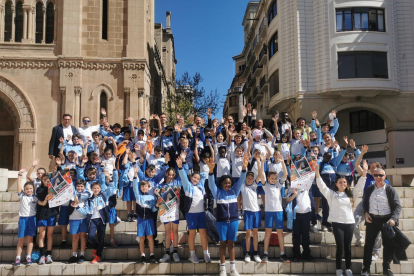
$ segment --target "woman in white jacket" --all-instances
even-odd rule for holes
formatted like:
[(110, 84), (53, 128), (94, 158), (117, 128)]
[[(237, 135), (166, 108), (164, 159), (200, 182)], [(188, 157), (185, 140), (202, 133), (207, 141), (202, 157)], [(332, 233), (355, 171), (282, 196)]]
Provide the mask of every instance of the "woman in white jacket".
[(364, 186), (366, 178), (366, 174), (368, 167), (365, 163), (363, 176), (359, 179), (357, 184), (354, 189), (355, 197), (347, 183), (346, 178), (338, 177), (335, 183), (334, 191), (328, 188), (321, 178), (319, 171), (319, 165), (315, 164), (316, 181), (317, 185), (323, 196), (327, 199), (331, 212), (329, 213), (328, 222), (332, 223), (335, 240), (337, 245), (336, 258), (336, 276), (344, 276), (341, 266), (342, 262), (342, 252), (345, 252), (346, 270), (345, 272), (346, 276), (353, 276), (351, 269), (350, 271), (351, 263), (351, 245), (355, 221), (353, 215), (353, 207), (354, 201)]

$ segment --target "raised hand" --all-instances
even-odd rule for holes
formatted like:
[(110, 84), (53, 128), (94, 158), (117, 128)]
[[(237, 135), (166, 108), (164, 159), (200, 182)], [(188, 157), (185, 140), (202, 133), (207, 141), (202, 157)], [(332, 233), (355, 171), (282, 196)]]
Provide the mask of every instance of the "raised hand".
[(247, 116), (247, 109), (244, 105), (242, 108), (242, 110), (243, 118)]
[(320, 123), (318, 119), (316, 117), (315, 119), (315, 123), (318, 128), (320, 125)]
[(369, 147), (367, 145), (363, 145), (361, 149), (361, 153), (364, 154), (368, 152)]
[(242, 164), (242, 170), (246, 170), (249, 163), (250, 155), (250, 154), (246, 152), (247, 153), (244, 153)]
[(207, 114), (209, 118), (211, 117), (212, 113), (212, 109), (209, 107), (207, 111)]
[(61, 166), (61, 159), (62, 158), (58, 157), (55, 159), (56, 165)]
[(257, 111), (258, 110), (254, 109), (252, 111), (252, 117), (255, 117), (257, 115)]
[(177, 166), (178, 168), (182, 168), (182, 162), (183, 162), (181, 158), (177, 158), (176, 161)]
[(59, 141), (63, 146), (64, 144), (64, 139), (65, 138), (61, 137), (60, 136)]
[(68, 141), (72, 139), (70, 138), (73, 137), (69, 134), (68, 133), (67, 138)]
[(356, 149), (354, 148), (356, 148), (355, 141), (352, 139), (350, 139), (349, 144), (351, 147), (352, 148)]
[(208, 164), (209, 170), (210, 173), (214, 173), (215, 164), (213, 158), (210, 158), (210, 160)]
[(36, 160), (35, 158), (32, 164), (33, 168), (34, 167), (38, 166), (40, 159), (36, 158)]
[(28, 170), (27, 167), (24, 167), (20, 169), (18, 174), (20, 175)]
[(363, 160), (363, 166), (362, 164), (363, 171), (366, 171), (367, 172), (369, 168), (367, 160)]
[(105, 109), (106, 108), (101, 108), (101, 114), (105, 116), (107, 115), (107, 113)]
[(248, 114), (251, 114), (252, 108), (251, 104), (249, 102), (247, 105), (247, 110)]
[(333, 119), (335, 119), (337, 115), (337, 114), (336, 110), (332, 110), (331, 113), (333, 117)]
[(314, 111), (312, 113), (312, 119), (316, 119), (317, 117), (317, 113), (318, 112)]
[(181, 151), (180, 157), (183, 163), (184, 162), (185, 162), (187, 156), (187, 152), (185, 151)]
[(168, 152), (164, 155), (165, 163), (165, 165), (166, 163), (167, 165), (170, 160), (170, 154)]
[(88, 157), (86, 156), (85, 155), (82, 159), (82, 164), (84, 164), (88, 162)]
[(223, 123), (224, 125), (225, 120), (222, 116), (220, 121), (222, 125)]
[(194, 122), (194, 117), (192, 114), (190, 117), (189, 115), (189, 120), (190, 124), (193, 124)]
[(179, 121), (180, 119), (180, 113), (176, 113), (176, 120)]
[(106, 178), (110, 178), (110, 174), (109, 171), (105, 170), (103, 171), (105, 172), (103, 172)]
[(350, 144), (348, 143), (348, 139), (347, 136), (344, 136), (343, 139), (346, 145)]

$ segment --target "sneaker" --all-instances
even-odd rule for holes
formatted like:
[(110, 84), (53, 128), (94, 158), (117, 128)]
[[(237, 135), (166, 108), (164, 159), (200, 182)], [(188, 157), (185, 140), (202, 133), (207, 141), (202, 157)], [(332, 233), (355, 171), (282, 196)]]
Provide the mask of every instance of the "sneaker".
[(328, 228), (325, 226), (323, 226), (321, 230), (323, 232), (328, 232)]
[(14, 261), (14, 266), (20, 266), (21, 262), (21, 260), (16, 258), (15, 263)]
[(93, 249), (92, 252), (93, 257), (95, 257), (97, 253), (97, 250), (95, 249)]
[(370, 276), (370, 270), (366, 268), (363, 268), (361, 274), (361, 276)]
[(115, 241), (111, 241), (109, 244), (109, 247), (116, 248), (117, 246), (116, 242)]
[(132, 221), (136, 222), (138, 220), (138, 216), (135, 212), (132, 216)]
[(236, 271), (238, 270), (234, 270), (230, 272), (230, 276), (240, 276), (240, 274)]
[(244, 260), (246, 263), (250, 263), (251, 259), (249, 254), (247, 252), (244, 259)]
[(156, 260), (154, 255), (151, 255), (150, 258), (150, 263), (153, 264), (157, 264), (158, 263), (157, 260)]
[(170, 255), (169, 254), (165, 254), (159, 261), (161, 263), (166, 263), (170, 261), (171, 259)]
[(193, 263), (199, 263), (200, 262), (196, 255), (192, 255), (188, 260)]
[(32, 265), (32, 261), (30, 256), (26, 256), (26, 265), (28, 266)]
[(68, 245), (66, 241), (62, 241), (60, 245), (60, 249), (64, 249), (68, 247)]
[(178, 253), (173, 253), (173, 261), (177, 263), (180, 262), (180, 257), (179, 259)]
[(67, 264), (71, 264), (76, 263), (78, 262), (78, 258), (74, 256), (70, 257), (70, 258), (67, 262)]
[(362, 247), (362, 244), (364, 240), (362, 239), (360, 239), (356, 241), (355, 244), (356, 247)]
[(341, 269), (337, 269), (336, 272), (336, 276), (345, 276), (343, 274), (343, 270)]
[(267, 263), (268, 261), (268, 255), (264, 254), (266, 255), (263, 255), (262, 262), (263, 263)]
[(146, 264), (146, 260), (145, 256), (141, 256), (140, 261), (141, 264)]
[(303, 255), (302, 258), (305, 262), (313, 262), (314, 260), (314, 259), (310, 254), (308, 255)]
[(376, 261), (379, 260), (379, 254), (377, 253), (373, 253), (372, 256), (372, 261)]
[(85, 258), (82, 254), (78, 259), (78, 264), (80, 264), (84, 263), (85, 259)]
[(45, 256), (41, 256), (39, 260), (38, 265), (42, 265), (45, 264)]
[(205, 263), (211, 263), (210, 253), (208, 253), (204, 255)]
[(132, 222), (132, 218), (133, 218), (131, 213), (128, 213), (128, 215), (125, 221), (128, 222)]
[(394, 276), (394, 275), (391, 271), (390, 269), (385, 270), (384, 268), (385, 273), (384, 271), (383, 274), (383, 275), (388, 276)]
[(348, 276), (353, 276), (353, 274), (351, 270), (350, 269), (346, 269), (345, 271), (345, 275)]
[(290, 262), (287, 257), (286, 254), (284, 254), (280, 256), (280, 260), (285, 263), (290, 263)]
[(117, 219), (116, 223), (120, 223), (122, 221), (117, 215)]
[(300, 255), (294, 255), (294, 256), (292, 260), (294, 262), (301, 262), (302, 260)]
[(225, 268), (220, 268), (220, 274), (218, 275), (223, 276), (227, 276), (227, 273)]
[(53, 263), (52, 256), (51, 255), (47, 255), (46, 260), (46, 264), (50, 264)]
[(259, 255), (254, 255), (253, 258), (256, 263), (261, 263), (262, 261)]
[(311, 225), (310, 231), (314, 233), (319, 233), (319, 231), (316, 224), (312, 226)]
[(91, 264), (95, 264), (100, 262), (101, 260), (102, 259), (98, 256), (94, 256), (96, 257), (91, 261)]

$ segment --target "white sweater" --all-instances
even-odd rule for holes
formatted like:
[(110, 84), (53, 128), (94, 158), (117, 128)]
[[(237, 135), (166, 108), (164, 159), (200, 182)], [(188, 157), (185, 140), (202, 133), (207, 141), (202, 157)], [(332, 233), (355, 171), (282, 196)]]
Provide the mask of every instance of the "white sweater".
[[(352, 205), (350, 200), (348, 196), (343, 192), (336, 192), (328, 188), (321, 178), (316, 178), (316, 182), (319, 189), (323, 196), (327, 199), (329, 206), (329, 213), (328, 222), (333, 223), (353, 224), (355, 221), (353, 214)], [(357, 186), (361, 186), (361, 183), (365, 183), (365, 177), (361, 177), (358, 182)]]

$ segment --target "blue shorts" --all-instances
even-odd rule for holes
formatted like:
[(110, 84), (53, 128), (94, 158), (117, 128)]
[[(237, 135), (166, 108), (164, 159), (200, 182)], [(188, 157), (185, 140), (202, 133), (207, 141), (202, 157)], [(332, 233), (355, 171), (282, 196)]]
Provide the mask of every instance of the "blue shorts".
[(127, 187), (123, 187), (123, 192), (122, 201), (136, 201), (136, 199), (131, 182), (130, 183)]
[(69, 224), (69, 220), (68, 207), (70, 206), (61, 206), (60, 209), (59, 216), (58, 225), (67, 225)]
[(154, 224), (154, 220), (151, 218), (144, 220), (142, 218), (138, 217), (137, 226), (138, 229), (137, 234), (138, 237), (148, 236), (152, 236), (153, 235), (155, 231)]
[(117, 212), (115, 208), (116, 207), (110, 207), (109, 210), (109, 224), (116, 224), (117, 222)]
[(57, 219), (55, 215), (54, 217), (50, 217), (50, 218), (37, 221), (37, 227), (52, 227), (56, 226)]
[(177, 220), (168, 222), (164, 222), (164, 225), (169, 223), (172, 222), (174, 224), (179, 224), (179, 219)]
[(87, 233), (88, 231), (87, 219), (85, 218), (86, 219), (76, 220), (70, 220), (69, 223), (70, 227), (69, 232), (71, 235), (82, 233)]
[(257, 229), (261, 227), (261, 219), (262, 215), (261, 211), (254, 212), (250, 211), (244, 211), (244, 230), (248, 230)]
[(237, 220), (229, 223), (227, 222), (216, 222), (216, 225), (219, 236), (220, 241), (226, 241), (228, 240), (233, 241), (237, 241), (237, 234), (239, 225), (239, 221)]
[(265, 228), (268, 228), (273, 229), (273, 223), (275, 223), (276, 229), (284, 229), (284, 223), (283, 216), (283, 212), (265, 212)]
[(312, 193), (313, 197), (322, 197), (322, 195), (317, 185), (315, 184), (313, 184), (311, 190), (312, 188)]
[(18, 227), (18, 238), (23, 238), (27, 236), (35, 237), (36, 235), (36, 216), (33, 216), (29, 217), (21, 217), (19, 218)]
[(198, 213), (188, 213), (185, 215), (188, 227), (189, 230), (203, 229), (206, 229), (206, 221), (205, 212), (202, 212)]

